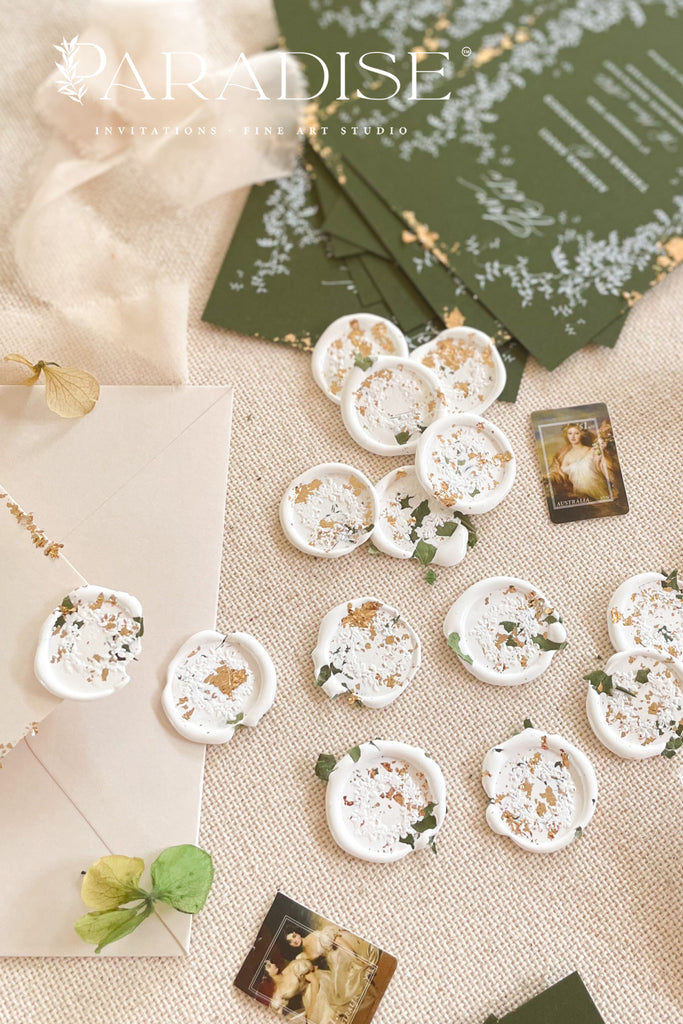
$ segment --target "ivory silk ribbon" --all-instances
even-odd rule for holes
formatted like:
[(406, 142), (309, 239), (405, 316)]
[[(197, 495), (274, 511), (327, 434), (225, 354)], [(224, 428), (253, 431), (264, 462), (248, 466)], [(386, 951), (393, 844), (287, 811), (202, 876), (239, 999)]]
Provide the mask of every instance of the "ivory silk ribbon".
[[(87, 87), (80, 99), (58, 91), (65, 72), (56, 70), (38, 90), (35, 110), (53, 133), (36, 174), (31, 198), (16, 226), (14, 253), (19, 274), (33, 296), (50, 306), (101, 354), (106, 364), (134, 353), (140, 366), (150, 368), (154, 383), (179, 382), (187, 379), (186, 336), (190, 269), (174, 266), (169, 274), (154, 257), (155, 229), (172, 219), (175, 238), (181, 225), (191, 225), (192, 209), (229, 191), (291, 173), (299, 150), (295, 131), (302, 104), (297, 100), (262, 101), (240, 57), (236, 36), (219, 40), (226, 67), (209, 66), (205, 27), (196, 1), (98, 0), (93, 7), (90, 27), (77, 37), (70, 62), (55, 48), (51, 54), (66, 67), (75, 91)], [(302, 97), (305, 86), (296, 64), (276, 51), (249, 55), (249, 64), (267, 96), (279, 95), (283, 58), (289, 61), (287, 72), (293, 94)], [(165, 100), (165, 51), (176, 51), (174, 79), (179, 82), (193, 81), (206, 59), (206, 74), (196, 85), (207, 100), (180, 84), (173, 90), (174, 100)], [(124, 67), (116, 80), (136, 88), (117, 86), (109, 89), (110, 101), (101, 100), (124, 53), (128, 52), (152, 100), (146, 99), (129, 66)], [(276, 123), (285, 129), (282, 135), (255, 134), (254, 126)], [(237, 61), (237, 70), (223, 100), (216, 99)], [(40, 358), (49, 358), (49, 339), (42, 338)], [(103, 72), (92, 76), (105, 52), (107, 60)], [(150, 229), (131, 245), (142, 223)]]

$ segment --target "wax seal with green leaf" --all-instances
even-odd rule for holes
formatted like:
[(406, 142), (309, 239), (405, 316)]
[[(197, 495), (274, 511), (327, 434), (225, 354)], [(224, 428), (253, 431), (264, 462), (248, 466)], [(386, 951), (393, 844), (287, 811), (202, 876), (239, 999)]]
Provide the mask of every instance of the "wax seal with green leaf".
[(212, 885), (214, 872), (212, 858), (208, 853), (192, 845), (180, 845), (165, 849), (150, 866), (152, 889), (141, 888), (141, 878), (145, 868), (143, 860), (120, 855), (112, 855), (99, 858), (84, 875), (81, 890), (82, 900), (92, 911), (77, 920), (74, 927), (79, 936), (85, 941), (95, 945), (95, 952), (99, 954), (104, 947), (129, 935), (152, 913), (156, 902), (165, 903), (184, 913), (195, 914), (203, 908)]

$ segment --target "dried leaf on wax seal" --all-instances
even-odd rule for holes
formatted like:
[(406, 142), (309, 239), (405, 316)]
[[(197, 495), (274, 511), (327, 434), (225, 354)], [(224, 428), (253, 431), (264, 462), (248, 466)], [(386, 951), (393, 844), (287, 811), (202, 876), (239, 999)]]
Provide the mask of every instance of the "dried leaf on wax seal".
[(76, 418), (88, 414), (94, 407), (99, 397), (100, 390), (99, 383), (93, 375), (81, 369), (70, 367), (65, 368), (56, 363), (41, 361), (33, 364), (23, 356), (15, 354), (5, 356), (6, 360), (18, 362), (26, 366), (32, 371), (31, 376), (20, 383), (30, 386), (37, 382), (42, 371), (45, 379), (45, 391), (47, 404), (51, 411), (64, 418)]

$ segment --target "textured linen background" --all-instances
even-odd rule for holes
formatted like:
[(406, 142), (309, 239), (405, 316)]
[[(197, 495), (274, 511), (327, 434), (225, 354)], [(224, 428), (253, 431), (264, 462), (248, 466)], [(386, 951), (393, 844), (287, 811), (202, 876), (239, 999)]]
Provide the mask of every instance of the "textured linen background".
[[(335, 562), (315, 560), (298, 552), (283, 539), (277, 517), (278, 500), (292, 477), (315, 462), (343, 459), (377, 479), (400, 461), (370, 456), (348, 439), (338, 413), (313, 384), (306, 355), (201, 324), (200, 314), (244, 201), (244, 194), (212, 202), (191, 216), (139, 227), (160, 264), (179, 277), (191, 271), (190, 372), (192, 384), (235, 384), (236, 402), (218, 628), (254, 632), (271, 650), (280, 678), (277, 703), (256, 731), (246, 731), (227, 746), (208, 749), (201, 842), (216, 859), (216, 882), (206, 910), (197, 919), (188, 959), (7, 960), (0, 962), (0, 1020), (5, 1024), (252, 1024), (267, 1020), (267, 1011), (230, 986), (277, 887), (396, 954), (400, 963), (376, 1024), (481, 1024), (489, 1011), (506, 1012), (574, 969), (580, 970), (608, 1024), (653, 1024), (683, 1020), (681, 960), (683, 787), (675, 760), (627, 764), (602, 749), (587, 725), (583, 675), (611, 653), (605, 622), (606, 601), (628, 575), (682, 562), (680, 393), (683, 382), (683, 271), (675, 274), (634, 307), (615, 351), (588, 349), (551, 374), (531, 365), (516, 406), (495, 405), (489, 416), (509, 434), (518, 458), (518, 478), (507, 502), (478, 521), (480, 541), (462, 566), (442, 571), (431, 589), (416, 565), (360, 552)], [(354, 861), (333, 845), (324, 818), (325, 788), (311, 770), (320, 751), (340, 751), (375, 735), (424, 745), (441, 764), (449, 787), (449, 810), (436, 857), (427, 852), (386, 867)], [(593, 761), (601, 785), (597, 813), (583, 840), (547, 858), (526, 854), (487, 828), (480, 772), (483, 754), (526, 718), (577, 743)], [(442, 620), (452, 601), (475, 580), (497, 573), (524, 576), (544, 589), (564, 615), (571, 644), (538, 682), (508, 690), (482, 685), (465, 672), (442, 638)], [(424, 647), (423, 667), (408, 692), (384, 712), (357, 711), (313, 689), (311, 655), (321, 617), (336, 603), (368, 591), (399, 607), (419, 631)], [(611, 411), (632, 509), (628, 517), (556, 526), (547, 520), (528, 418), (531, 410), (605, 400)], [(85, 5), (37, 0), (15, 7), (3, 0), (5, 41), (3, 224), (9, 226), (25, 196), (24, 172), (39, 151), (42, 135), (31, 111), (32, 91), (45, 75), (50, 43), (82, 28)], [(79, 356), (80, 338), (63, 339), (46, 313), (42, 329), (13, 279), (7, 248), (3, 260), (6, 306), (25, 305), (25, 317), (4, 316), (2, 349)], [(265, 0), (246, 3), (245, 37), (266, 45), (276, 32)], [(234, 7), (204, 4), (217, 52), (224, 18), (234, 17)], [(152, 380), (122, 365), (109, 381)], [(135, 243), (135, 224), (122, 215), (120, 232)], [(88, 192), (95, 202), (107, 185), (100, 181)]]

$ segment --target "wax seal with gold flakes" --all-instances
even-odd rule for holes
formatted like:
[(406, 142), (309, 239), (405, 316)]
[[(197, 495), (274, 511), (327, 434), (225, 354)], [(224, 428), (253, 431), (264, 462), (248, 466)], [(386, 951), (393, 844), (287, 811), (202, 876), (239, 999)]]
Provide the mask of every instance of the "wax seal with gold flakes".
[(129, 594), (98, 586), (86, 585), (70, 592), (47, 618), (42, 628), (35, 658), (35, 674), (41, 684), (57, 697), (86, 701), (108, 696), (129, 683), (128, 666), (141, 653), (143, 629), (142, 609), (138, 600)]
[(316, 343), (312, 357), (312, 368), (314, 379), (325, 395), (337, 404), (340, 404), (343, 384), (348, 372), (355, 367), (368, 368), (380, 356), (391, 356), (408, 357), (408, 346), (405, 336), (395, 324), (384, 318), (370, 313), (356, 313), (340, 317), (327, 327)]
[(374, 545), (385, 554), (404, 559), (421, 556), (426, 549), (430, 564), (441, 566), (454, 566), (464, 559), (468, 549), (476, 543), (476, 532), (472, 521), (455, 510), (444, 505), (422, 487), (411, 464), (389, 472), (376, 486), (379, 509), (373, 540)]
[(377, 516), (377, 498), (372, 484), (364, 475), (352, 467), (341, 463), (331, 463), (316, 466), (297, 477), (286, 490), (280, 505), (280, 518), (283, 529), (290, 542), (303, 552), (321, 557), (334, 558), (347, 554), (367, 541), (373, 532)]
[(619, 652), (610, 658), (603, 669), (593, 671), (586, 677), (589, 683), (586, 708), (589, 721), (596, 736), (611, 751), (621, 757), (629, 759), (642, 759), (662, 754), (672, 756), (681, 744), (680, 736), (683, 729), (683, 664), (670, 658), (663, 658), (642, 648), (635, 648), (630, 651)]
[(516, 464), (510, 443), (502, 431), (491, 422), (473, 414), (466, 413), (455, 416), (443, 417), (427, 429), (417, 444), (415, 462), (417, 475), (424, 488), (445, 505), (467, 514), (485, 513), (497, 506), (507, 495), (515, 480)]
[(480, 331), (465, 327), (459, 327), (444, 330), (437, 337), (413, 350), (411, 357), (432, 370), (438, 378), (445, 397), (448, 412), (455, 414), (468, 412), (481, 413), (493, 403), (503, 390), (506, 380), (505, 366), (492, 340)]
[(342, 849), (360, 859), (380, 863), (400, 860), (411, 852), (433, 847), (446, 813), (446, 786), (441, 770), (434, 760), (422, 750), (404, 743), (374, 740), (352, 749), (338, 761), (329, 775), (326, 796), (326, 809), (328, 824), (333, 838)]
[(643, 573), (630, 578), (618, 587), (609, 604), (607, 617), (610, 640), (617, 651), (629, 650), (635, 647), (644, 647), (662, 656), (683, 660), (683, 591), (679, 585), (677, 571), (668, 574), (653, 572)]
[(396, 609), (373, 597), (362, 597), (344, 603), (331, 610), (321, 622), (317, 646), (313, 653), (316, 685), (321, 687), (332, 698), (346, 696), (350, 702), (377, 709), (385, 707), (398, 698), (409, 685), (419, 668), (421, 659), (420, 641), (414, 630)]
[(198, 743), (220, 744), (228, 742), (237, 730), (243, 727), (255, 727), (274, 701), (276, 692), (276, 674), (270, 655), (255, 638), (245, 633), (223, 634), (213, 631), (204, 631), (196, 634), (183, 644), (169, 666), (162, 702), (164, 710), (171, 724), (184, 737)]
[(484, 759), (482, 783), (489, 800), (486, 816), (488, 824), (494, 832), (508, 837), (525, 851), (540, 853), (553, 852), (564, 848), (581, 835), (593, 816), (598, 794), (597, 780), (591, 764), (583, 753), (561, 737), (530, 727), (490, 750)]
[(555, 653), (567, 646), (566, 631), (559, 614), (544, 594), (535, 586), (521, 579), (510, 577), (492, 577), (478, 582), (467, 589), (451, 607), (444, 620), (444, 633), (449, 645), (469, 672), (481, 681), (495, 685), (508, 686), (517, 685), (534, 680), (549, 668)]
[(419, 362), (395, 357), (386, 357), (377, 360), (369, 369), (355, 368), (348, 373), (343, 388), (341, 406), (343, 421), (352, 438), (365, 449), (376, 454), (391, 456), (413, 452), (421, 435), (445, 410), (445, 401), (436, 376)]

